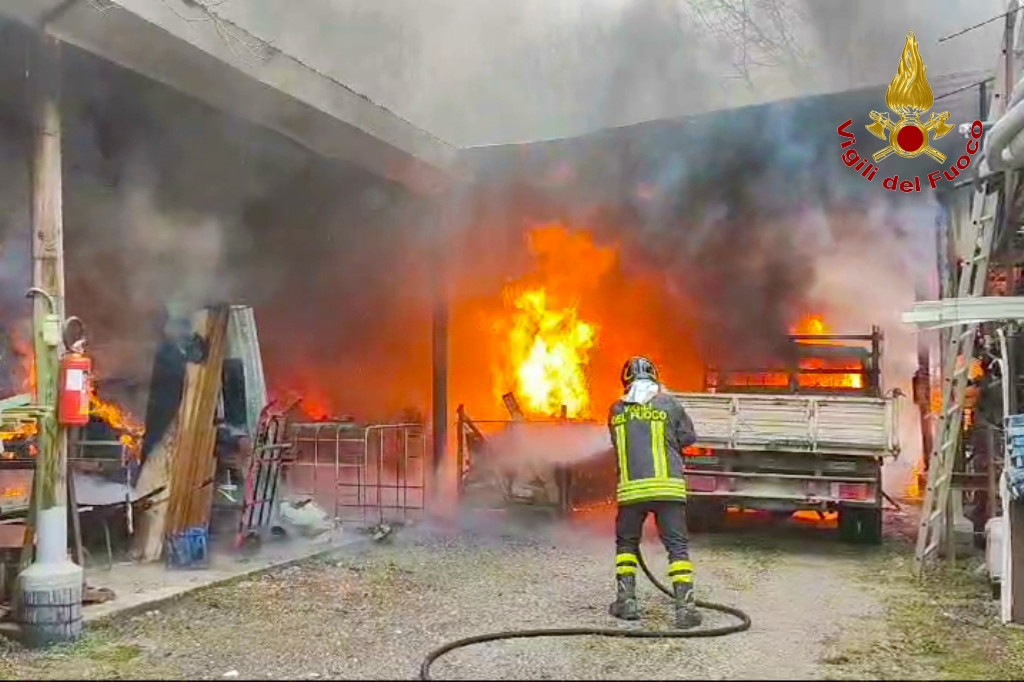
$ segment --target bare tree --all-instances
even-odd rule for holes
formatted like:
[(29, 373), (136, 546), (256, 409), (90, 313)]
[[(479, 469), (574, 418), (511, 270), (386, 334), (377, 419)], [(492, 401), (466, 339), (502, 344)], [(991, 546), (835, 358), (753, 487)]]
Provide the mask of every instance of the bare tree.
[(750, 68), (795, 65), (803, 55), (792, 31), (792, 26), (801, 18), (798, 10), (787, 0), (683, 0), (683, 15), (685, 19), (703, 25), (710, 37), (731, 44), (734, 57), (732, 62), (739, 76), (751, 84)]

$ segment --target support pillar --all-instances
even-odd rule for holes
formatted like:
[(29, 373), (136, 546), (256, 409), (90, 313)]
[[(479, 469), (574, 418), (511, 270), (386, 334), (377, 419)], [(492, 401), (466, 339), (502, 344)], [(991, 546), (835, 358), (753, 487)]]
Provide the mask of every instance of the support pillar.
[(435, 283), (432, 318), (432, 403), (433, 407), (432, 424), (433, 442), (432, 465), (435, 476), (441, 472), (445, 460), (448, 436), (447, 410), (448, 406), (448, 337), (449, 307), (445, 266), (440, 257), (435, 257), (434, 268)]
[(451, 216), (449, 204), (452, 195), (448, 194), (437, 199), (440, 203), (433, 208), (434, 221), (431, 238), (432, 324), (432, 466), (435, 482), (439, 483), (444, 474), (448, 439), (448, 387), (449, 341), (448, 337), (449, 317), (449, 282), (447, 245)]
[(82, 625), (83, 570), (68, 558), (67, 433), (57, 423), (58, 367), (61, 350), (59, 339), (64, 317), (64, 294), (61, 159), (61, 124), (59, 111), (60, 45), (56, 38), (41, 33), (29, 71), (29, 83), (33, 93), (34, 121), (31, 203), (33, 274), (33, 332), (36, 369), (36, 403), (51, 410), (40, 420), (33, 494), (35, 509), (35, 561), (18, 576), (18, 620), (22, 627), (26, 643), (36, 646), (73, 640), (80, 636)]

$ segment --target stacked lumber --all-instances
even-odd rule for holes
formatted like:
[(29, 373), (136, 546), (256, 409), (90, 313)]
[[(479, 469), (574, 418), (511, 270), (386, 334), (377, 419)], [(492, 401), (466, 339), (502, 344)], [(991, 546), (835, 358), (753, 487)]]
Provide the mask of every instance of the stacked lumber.
[(200, 363), (189, 363), (186, 370), (185, 388), (180, 408), (169, 501), (167, 533), (174, 535), (196, 527), (206, 527), (209, 519), (214, 486), (216, 429), (214, 423), (221, 393), (227, 334), (228, 309), (224, 307), (201, 313), (207, 323), (204, 336), (207, 342), (206, 359)]
[(193, 317), (193, 331), (204, 340), (205, 357), (191, 359), (187, 364), (183, 392), (176, 418), (157, 447), (150, 453), (140, 474), (138, 489), (143, 491), (165, 485), (166, 489), (146, 514), (140, 525), (138, 553), (143, 560), (152, 561), (159, 559), (164, 551), (166, 541), (198, 528), (205, 530), (208, 524), (214, 490), (216, 429), (214, 423), (222, 388), (222, 374), (227, 345), (228, 307), (200, 311)]

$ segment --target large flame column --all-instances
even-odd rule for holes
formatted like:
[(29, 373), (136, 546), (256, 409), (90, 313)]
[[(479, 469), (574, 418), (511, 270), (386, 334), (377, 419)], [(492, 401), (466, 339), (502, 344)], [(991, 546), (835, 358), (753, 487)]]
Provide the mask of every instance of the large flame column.
[(36, 377), (36, 404), (49, 410), (40, 420), (37, 459), (32, 500), (36, 546), (34, 562), (18, 576), (18, 619), (27, 643), (37, 646), (76, 639), (81, 634), (82, 620), (83, 569), (68, 558), (67, 499), (67, 433), (57, 423), (58, 368), (60, 356), (60, 337), (64, 316), (64, 295), (61, 158), (61, 124), (59, 112), (60, 44), (53, 36), (41, 34), (29, 73), (34, 109), (34, 155), (32, 161), (32, 187), (33, 325)]

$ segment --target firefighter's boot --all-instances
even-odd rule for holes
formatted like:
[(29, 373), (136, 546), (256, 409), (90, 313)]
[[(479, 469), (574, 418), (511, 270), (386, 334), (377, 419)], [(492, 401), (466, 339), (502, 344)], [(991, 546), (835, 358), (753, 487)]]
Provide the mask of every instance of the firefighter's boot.
[(609, 612), (613, 617), (625, 620), (638, 620), (639, 616), (638, 611), (636, 595), (636, 579), (635, 575), (621, 575), (616, 577), (616, 600), (609, 606)]
[(691, 583), (676, 582), (674, 586), (675, 626), (679, 629), (688, 629), (701, 625), (702, 617), (696, 606), (695, 596)]

